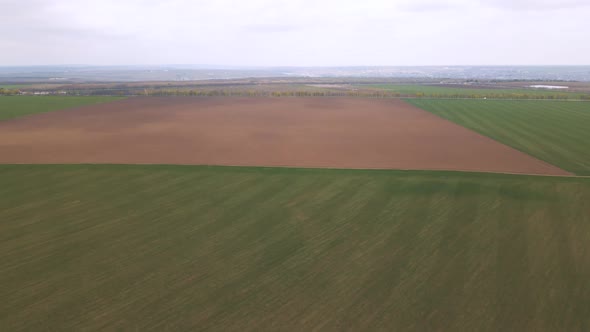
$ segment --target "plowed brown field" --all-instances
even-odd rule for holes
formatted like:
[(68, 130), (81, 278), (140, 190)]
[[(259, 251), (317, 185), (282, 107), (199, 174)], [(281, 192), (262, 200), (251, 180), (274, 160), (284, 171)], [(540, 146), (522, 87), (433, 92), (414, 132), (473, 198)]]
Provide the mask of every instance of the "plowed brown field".
[(322, 167), (345, 168), (414, 169), (460, 170), (559, 175), (569, 175), (565, 171), (396, 99), (325, 98), (202, 98), (180, 97), (147, 97), (128, 99), (110, 103), (83, 107), (73, 110), (48, 113), (0, 122), (0, 163), (126, 163)]

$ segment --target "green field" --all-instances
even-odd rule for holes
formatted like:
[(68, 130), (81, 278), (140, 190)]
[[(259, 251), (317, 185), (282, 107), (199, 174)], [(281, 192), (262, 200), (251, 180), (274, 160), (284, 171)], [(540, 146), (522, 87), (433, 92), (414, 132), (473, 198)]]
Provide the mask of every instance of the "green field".
[(18, 84), (14, 85), (6, 84), (0, 84), (0, 88), (7, 89), (17, 89), (27, 87), (31, 85)]
[(417, 330), (522, 331), (527, 330), (582, 331), (590, 329), (590, 179), (445, 172), (322, 170), (173, 166), (4, 165), (0, 167), (0, 324), (4, 331), (43, 330), (67, 331), (118, 330), (252, 330)]
[(452, 121), (547, 162), (579, 175), (590, 175), (590, 102), (544, 101), (455, 100), (408, 99), (409, 103)]
[(381, 90), (405, 95), (441, 98), (488, 98), (509, 99), (513, 98), (518, 99), (536, 98), (571, 99), (590, 98), (589, 94), (576, 92), (558, 91), (531, 89), (493, 89), (453, 87), (426, 85), (374, 84), (368, 84), (364, 85), (358, 85), (357, 88), (367, 88)]
[(41, 113), (93, 104), (108, 102), (120, 99), (119, 97), (90, 96), (92, 97), (58, 96), (0, 96), (0, 121), (33, 114)]

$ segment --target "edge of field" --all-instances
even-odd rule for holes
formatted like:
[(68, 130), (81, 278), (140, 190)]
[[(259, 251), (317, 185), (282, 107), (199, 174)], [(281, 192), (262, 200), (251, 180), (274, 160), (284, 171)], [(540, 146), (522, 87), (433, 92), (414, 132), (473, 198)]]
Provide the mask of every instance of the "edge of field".
[[(47, 166), (53, 165), (70, 166), (74, 167), (95, 165), (104, 166), (154, 166), (161, 167), (178, 166), (182, 167), (233, 168), (256, 170), (281, 169), (284, 170), (308, 170), (337, 171), (341, 172), (345, 171), (394, 172), (422, 172), (439, 173), (444, 174), (446, 173), (487, 174), (543, 177), (580, 178), (590, 178), (590, 175), (575, 173), (531, 154), (524, 150), (520, 149), (477, 130), (465, 126), (461, 124), (440, 116), (416, 105), (407, 100), (412, 98), (402, 98), (396, 97), (390, 99), (398, 99), (423, 111), (433, 115), (440, 119), (460, 126), (473, 132), (491, 139), (498, 143), (523, 153), (544, 163), (561, 169), (571, 174), (566, 175), (532, 174), (509, 172), (477, 171), (457, 169), (434, 169), (374, 168), (353, 168), (319, 167), (273, 166), (258, 165), (254, 166), (231, 165), (167, 164), (127, 164), (93, 163), (51, 164), (44, 163), (40, 164), (16, 163), (0, 164), (0, 167), (12, 165), (24, 166), (24, 165)], [(0, 116), (0, 122), (9, 121), (45, 113), (67, 111), (75, 111), (76, 109), (94, 105), (114, 103), (135, 97), (100, 96), (103, 98), (109, 98), (110, 100), (99, 101), (90, 103), (70, 106), (63, 108), (45, 110), (16, 116), (4, 119)], [(297, 97), (258, 97), (251, 98), (299, 98)], [(448, 98), (418, 98), (421, 99), (430, 99), (435, 100)], [(47, 98), (47, 96), (34, 96), (30, 98)], [(195, 96), (195, 98), (212, 98), (207, 96)], [(318, 97), (316, 98), (340, 98), (339, 97)], [(557, 100), (565, 102), (572, 102), (572, 100)], [(225, 98), (231, 98), (236, 96), (222, 97)], [(18, 96), (6, 98), (20, 98)]]
[[(464, 125), (462, 123), (453, 121), (412, 103), (405, 99), (418, 99), (418, 98), (400, 98), (403, 100), (414, 106), (439, 118), (442, 120), (447, 121), (460, 126), (466, 129), (491, 139), (498, 143), (525, 154), (546, 164), (560, 169), (571, 174), (570, 177), (590, 177), (590, 174), (582, 173), (564, 168), (549, 161), (541, 157), (531, 154), (530, 152), (515, 146), (504, 140), (497, 137), (491, 136), (484, 132)], [(538, 101), (554, 102), (588, 102), (583, 100), (540, 100)], [(455, 100), (457, 99), (441, 98), (420, 98), (419, 99), (438, 100), (440, 99), (445, 100)], [(490, 99), (493, 100), (521, 101), (517, 99)], [(526, 101), (536, 101), (538, 100), (523, 100)], [(545, 176), (556, 176), (554, 175), (542, 175)]]
[(40, 114), (63, 111), (72, 111), (82, 107), (116, 102), (127, 99), (129, 97), (121, 96), (65, 96), (67, 97), (59, 96), (3, 96), (0, 98), (25, 98), (29, 99), (36, 98), (42, 99), (43, 98), (49, 98), (58, 99), (62, 98), (67, 99), (71, 99), (75, 98), (81, 101), (85, 99), (91, 100), (88, 102), (81, 102), (70, 105), (66, 105), (62, 107), (53, 105), (55, 107), (50, 107), (45, 109), (30, 111), (24, 110), (21, 114), (17, 113), (12, 113), (6, 116), (0, 113), (0, 122), (10, 121), (24, 118)]
[(60, 170), (69, 170), (99, 168), (124, 169), (129, 170), (134, 168), (143, 169), (186, 171), (206, 170), (212, 172), (231, 172), (276, 174), (287, 173), (296, 173), (300, 174), (311, 173), (317, 174), (322, 173), (356, 174), (421, 176), (428, 177), (434, 176), (439, 177), (443, 177), (499, 179), (535, 179), (554, 180), (556, 179), (574, 181), (590, 181), (590, 176), (566, 175), (554, 175), (532, 174), (470, 171), (454, 170), (432, 170), (410, 169), (374, 169), (340, 168), (295, 167), (285, 166), (239, 166), (217, 165), (195, 165), (173, 164), (83, 164), (0, 164), (0, 169), (23, 168), (28, 168), (32, 169), (41, 168), (54, 168)]

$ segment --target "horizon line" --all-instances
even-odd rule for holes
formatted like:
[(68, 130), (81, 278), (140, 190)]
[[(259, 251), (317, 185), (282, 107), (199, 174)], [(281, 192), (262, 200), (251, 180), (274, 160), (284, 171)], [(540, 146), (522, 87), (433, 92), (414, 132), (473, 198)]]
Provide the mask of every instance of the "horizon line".
[(217, 68), (222, 69), (241, 68), (262, 69), (285, 68), (357, 68), (361, 67), (370, 68), (397, 67), (485, 67), (590, 67), (590, 64), (492, 64), (453, 64), (445, 65), (441, 64), (423, 65), (275, 65), (271, 66), (257, 65), (228, 65), (208, 64), (172, 63), (150, 64), (94, 64), (72, 63), (70, 64), (30, 64), (0, 65), (0, 68), (29, 67), (66, 67), (70, 66), (87, 67), (139, 67), (162, 66), (180, 66), (211, 67), (206, 69), (213, 69)]

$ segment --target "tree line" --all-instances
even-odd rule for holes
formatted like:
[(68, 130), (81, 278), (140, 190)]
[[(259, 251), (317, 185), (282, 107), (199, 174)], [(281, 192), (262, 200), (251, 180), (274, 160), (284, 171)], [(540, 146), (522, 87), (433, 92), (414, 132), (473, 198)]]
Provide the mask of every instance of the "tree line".
[(313, 91), (306, 90), (296, 91), (275, 91), (253, 90), (226, 90), (222, 89), (204, 90), (170, 89), (153, 89), (151, 90), (145, 90), (135, 95), (154, 96), (206, 96), (210, 97), (219, 96), (269, 97), (336, 97), (340, 96), (357, 97), (386, 98), (437, 98), (466, 99), (481, 99), (485, 98), (494, 99), (528, 99), (551, 100), (560, 100), (577, 99), (590, 100), (590, 95), (554, 94), (547, 95), (520, 93), (488, 93), (484, 94), (472, 93), (425, 93), (421, 92), (411, 93), (401, 93), (392, 91), (364, 90), (332, 91), (334, 90), (318, 91)]
[[(448, 93), (432, 93), (418, 92), (402, 93), (393, 91), (381, 90), (289, 90), (274, 91), (259, 89), (217, 89), (213, 88), (197, 89), (156, 88), (150, 89), (115, 88), (99, 89), (55, 91), (48, 91), (49, 94), (86, 95), (144, 96), (187, 96), (210, 97), (321, 97), (357, 97), (380, 98), (422, 98), (445, 99), (526, 99), (549, 100), (568, 100), (573, 99), (590, 100), (590, 94), (569, 94), (565, 93), (543, 94), (531, 94), (520, 92), (474, 93), (468, 91)], [(22, 93), (17, 89), (0, 88), (0, 95), (17, 95)]]

